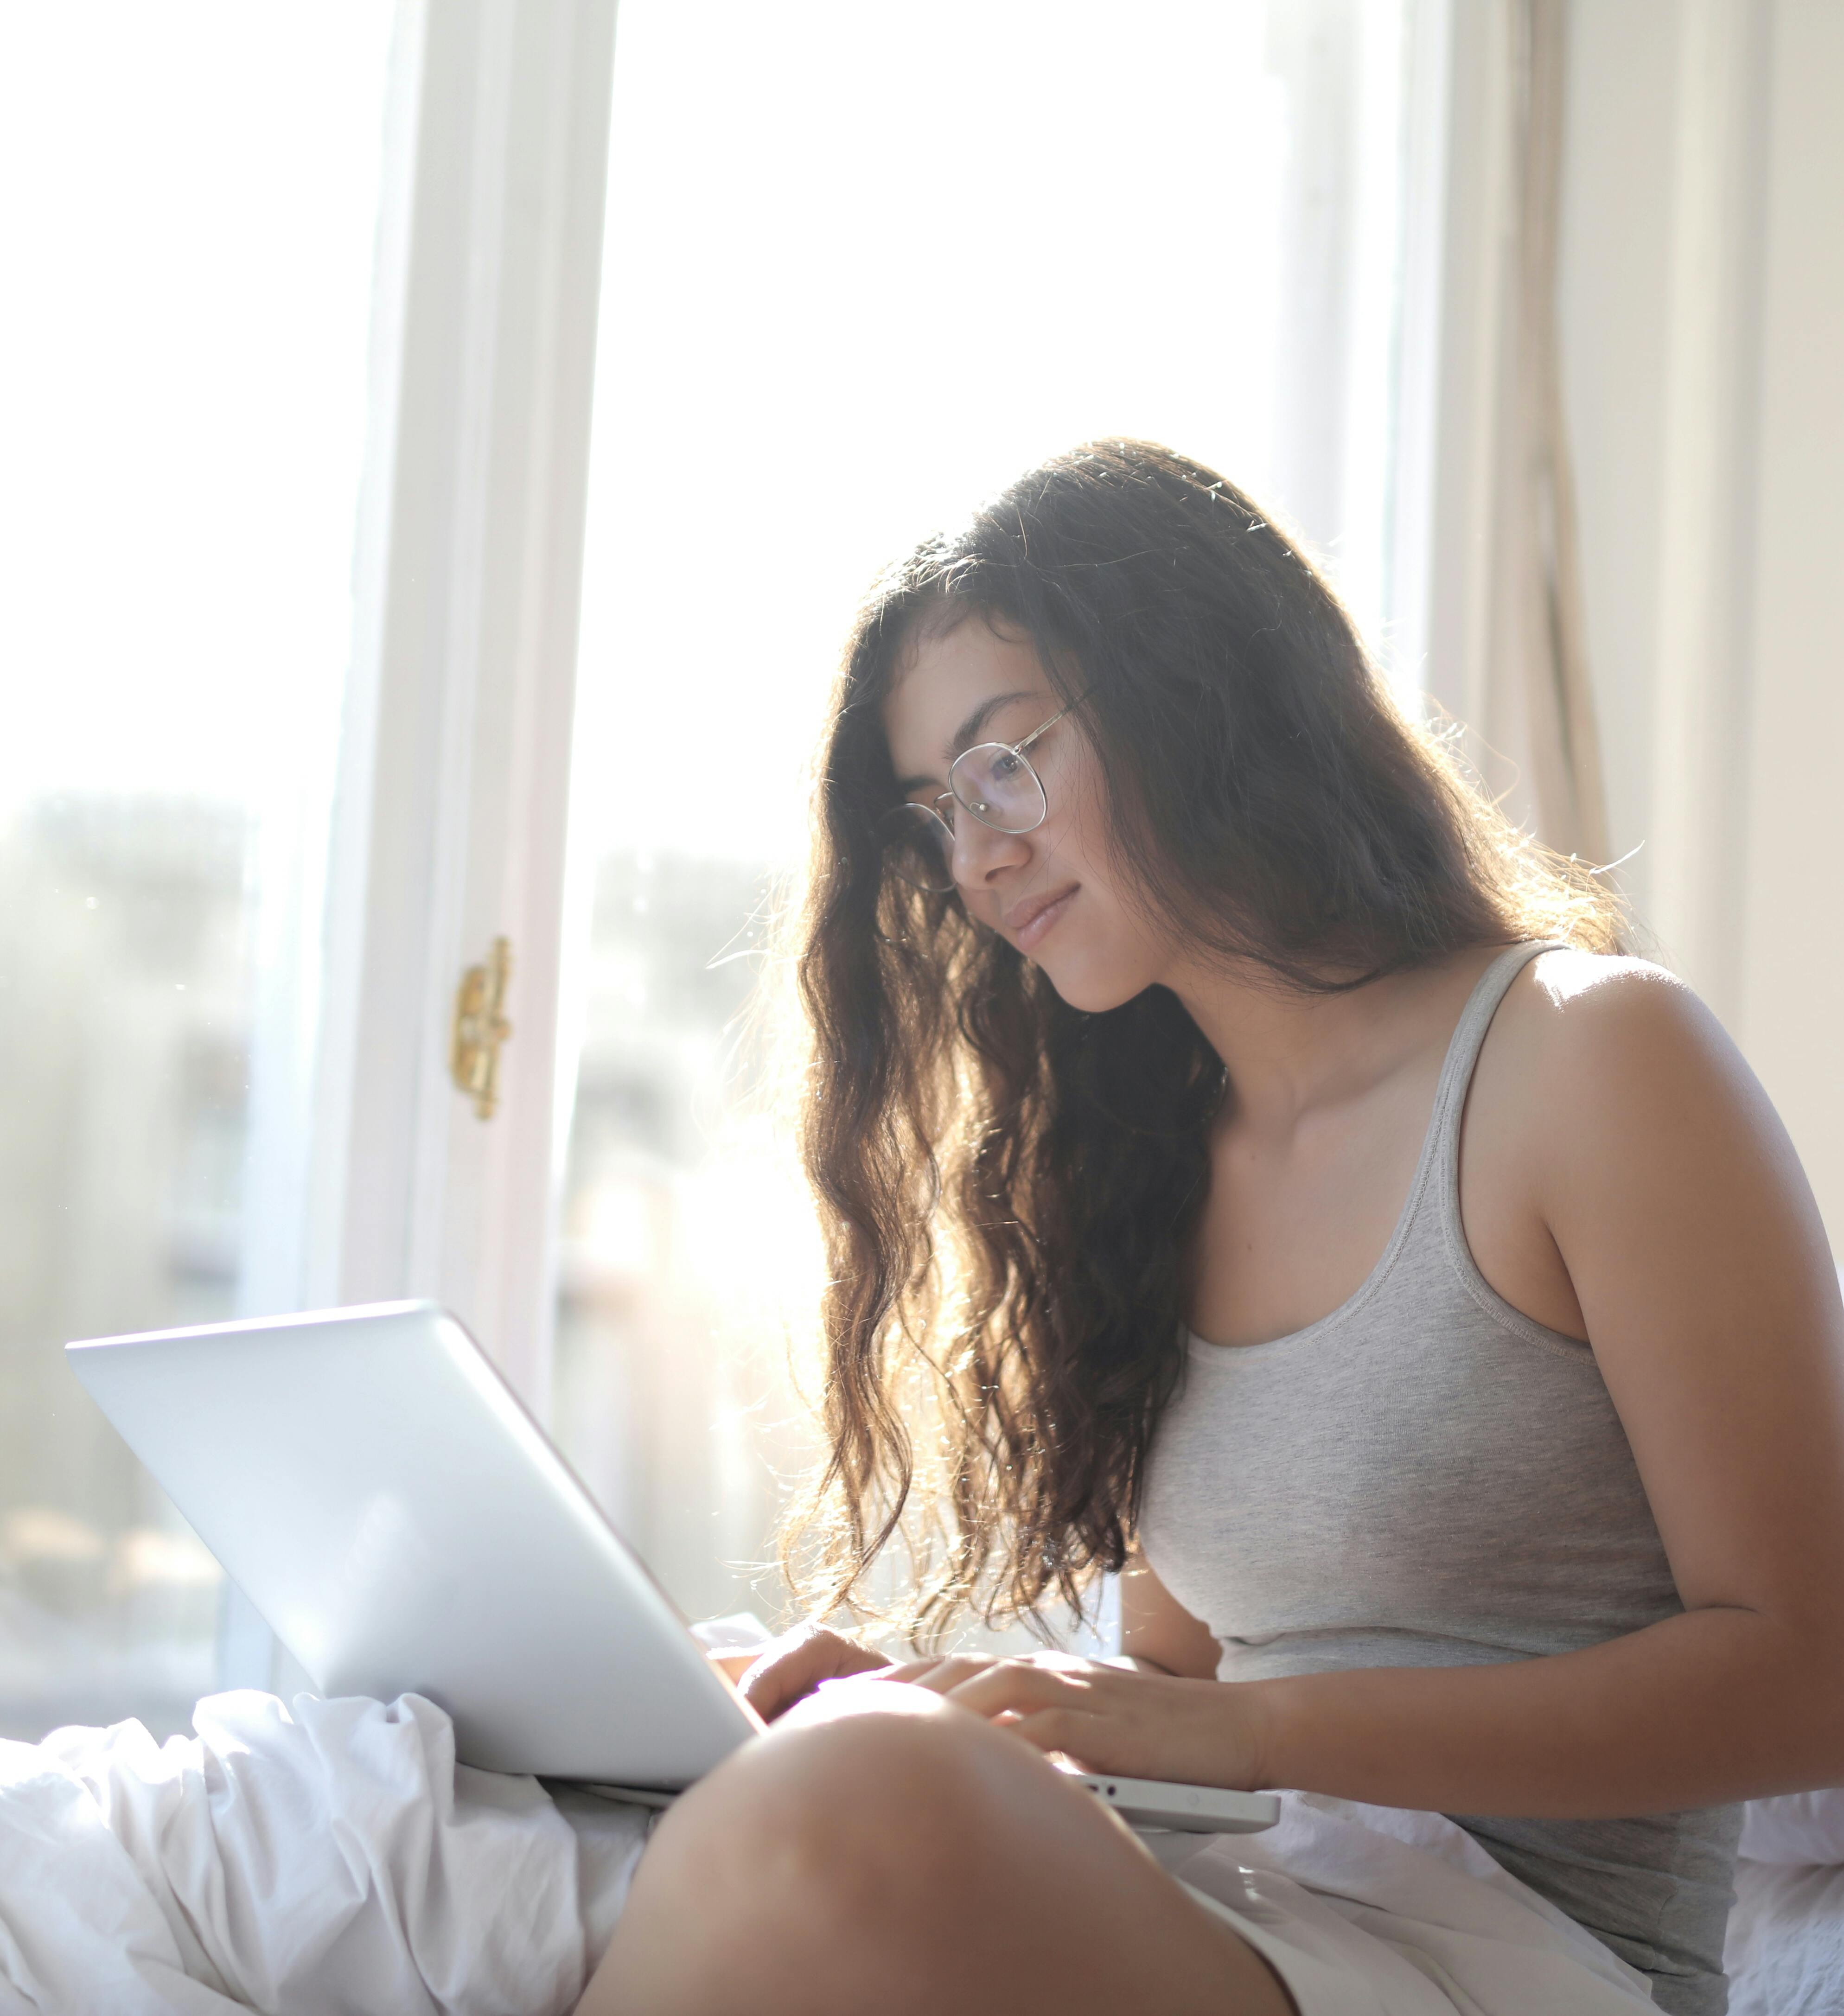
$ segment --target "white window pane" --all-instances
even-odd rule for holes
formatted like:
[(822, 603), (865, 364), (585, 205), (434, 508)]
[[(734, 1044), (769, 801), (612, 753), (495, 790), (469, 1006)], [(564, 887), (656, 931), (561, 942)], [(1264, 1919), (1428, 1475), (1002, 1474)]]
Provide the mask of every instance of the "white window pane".
[(178, 1726), (213, 1680), (218, 1571), (65, 1370), (65, 1339), (228, 1316), (263, 1300), (246, 1266), (252, 1078), (290, 1061), (263, 1056), (257, 949), (311, 930), (349, 632), (354, 511), (366, 412), (367, 336), (390, 8), (356, 0), (293, 10), (207, 0), (84, 3), (0, 15), (0, 262), (9, 308), (0, 326), (0, 652), (9, 736), (0, 763), (0, 1046), (9, 1064), (0, 1253), (0, 1732), (29, 1736), (58, 1721), (142, 1713), (157, 1727)]
[[(588, 1006), (565, 1208), (555, 1421), (580, 1469), (686, 1608), (711, 1612), (743, 1600), (778, 1502), (777, 1478), (802, 1442), (781, 1371), (787, 1324), (810, 1322), (816, 1284), (803, 1205), (751, 1107), (756, 1057), (725, 1028), (749, 992), (752, 942), (751, 911), (804, 847), (803, 776), (855, 599), (880, 564), (1036, 459), (1097, 434), (1147, 435), (1212, 463), (1262, 499), (1292, 483), (1367, 610), (1380, 605), (1401, 21), (1390, 0), (1317, 0), (1273, 17), (1262, 1), (934, 0), (929, 5), (623, 0), (619, 26), (585, 586), (574, 811), (578, 871), (596, 880)], [(1304, 434), (1319, 401), (1338, 416), (1325, 441)], [(1333, 169), (1295, 156), (1338, 137)]]

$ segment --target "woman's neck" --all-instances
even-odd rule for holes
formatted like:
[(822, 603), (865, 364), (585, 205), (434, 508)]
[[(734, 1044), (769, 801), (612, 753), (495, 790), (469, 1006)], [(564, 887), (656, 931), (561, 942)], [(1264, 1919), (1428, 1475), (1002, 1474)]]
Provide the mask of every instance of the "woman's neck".
[(1501, 947), (1474, 948), (1429, 966), (1387, 976), (1348, 993), (1302, 995), (1263, 970), (1179, 963), (1165, 979), (1223, 1061), (1234, 1093), (1231, 1107), (1239, 1121), (1262, 1132), (1290, 1131), (1308, 1113), (1358, 1098), (1436, 1042), (1444, 1046), (1479, 974)]

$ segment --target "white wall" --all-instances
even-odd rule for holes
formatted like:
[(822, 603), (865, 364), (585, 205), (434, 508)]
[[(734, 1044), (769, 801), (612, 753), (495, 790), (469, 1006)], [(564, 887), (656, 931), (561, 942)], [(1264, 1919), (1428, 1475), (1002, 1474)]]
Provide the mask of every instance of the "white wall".
[(1844, 9), (1834, 0), (1781, 0), (1771, 69), (1760, 412), (1753, 593), (1749, 639), (1752, 694), (1741, 1032), (1752, 1058), (1790, 1124), (1825, 1209), (1835, 1253), (1844, 1258), (1844, 943), (1840, 934), (1839, 875), (1844, 866), (1838, 809), (1844, 756)]
[(1844, 752), (1844, 6), (1836, 0), (1576, 0), (1572, 11), (1561, 272), (1564, 370), (1577, 470), (1590, 661), (1604, 743), (1614, 854), (1641, 848), (1622, 877), (1663, 956), (1702, 991), (1739, 1041), (1792, 1131), (1839, 1252), (1844, 1255), (1844, 957), (1836, 891), (1844, 856), (1834, 804)]

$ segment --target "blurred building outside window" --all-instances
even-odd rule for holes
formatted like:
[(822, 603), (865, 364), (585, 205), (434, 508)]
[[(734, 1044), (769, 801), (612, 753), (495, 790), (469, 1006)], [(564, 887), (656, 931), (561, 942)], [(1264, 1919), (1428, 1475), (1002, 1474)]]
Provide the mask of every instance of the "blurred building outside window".
[(34, 1737), (55, 1723), (141, 1715), (158, 1733), (181, 1726), (216, 1679), (220, 1571), (64, 1369), (63, 1341), (293, 1306), (261, 1261), (276, 1232), (247, 1207), (296, 1147), (264, 1103), (312, 1040), (319, 895), (348, 646), (355, 514), (363, 442), (380, 141), (391, 9), (344, 0), (302, 13), (203, 0), (160, 9), (88, 0), (78, 6), (9, 9), (0, 27), (0, 240), (12, 308), (0, 326), (0, 652), (9, 730), (0, 763), (0, 1042), (9, 1064), (0, 1284), (0, 1734)]

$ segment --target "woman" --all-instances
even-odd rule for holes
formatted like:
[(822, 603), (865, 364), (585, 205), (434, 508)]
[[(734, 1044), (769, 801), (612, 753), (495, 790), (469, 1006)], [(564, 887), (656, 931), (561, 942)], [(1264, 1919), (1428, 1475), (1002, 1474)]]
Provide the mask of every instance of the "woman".
[[(902, 1665), (824, 1631), (785, 1643), (744, 1683), (776, 1729), (686, 1795), (658, 1829), (585, 2012), (1208, 2011), (1223, 2016), (1492, 2007), (1717, 2011), (1738, 1800), (1844, 1778), (1844, 1317), (1822, 1228), (1786, 1134), (1733, 1046), (1686, 988), (1619, 951), (1616, 914), (1594, 880), (1518, 836), (1391, 704), (1333, 595), (1290, 543), (1221, 478), (1158, 447), (1112, 441), (1050, 462), (884, 582), (854, 635), (826, 755), (802, 987), (816, 1039), (805, 1139), (830, 1241), (823, 1605), (852, 1596), (911, 1499), (942, 1509), (936, 1545), (920, 1546), (918, 1620), (938, 1629), (967, 1603), (1024, 1614), (1122, 1568), (1125, 1661), (927, 1659)], [(1124, 1774), (1303, 1792), (1272, 1845), (1142, 1847), (1041, 1754)], [(1489, 1956), (1389, 1901), (1402, 1856), (1441, 1858), (1522, 1956), (1496, 2003)], [(1308, 1834), (1345, 1873), (1287, 1859)]]

